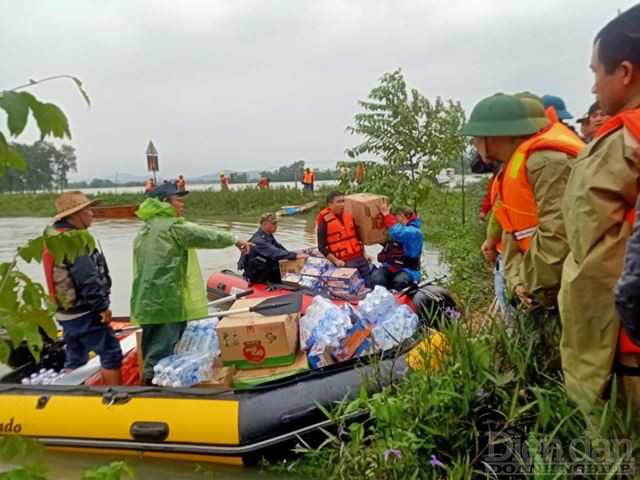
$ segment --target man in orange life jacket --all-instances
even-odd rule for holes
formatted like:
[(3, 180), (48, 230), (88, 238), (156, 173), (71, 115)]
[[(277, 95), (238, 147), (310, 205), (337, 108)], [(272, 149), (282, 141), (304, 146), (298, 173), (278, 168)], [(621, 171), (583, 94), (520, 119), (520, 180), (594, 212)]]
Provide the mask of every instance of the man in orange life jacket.
[(304, 172), (302, 183), (303, 185), (303, 190), (313, 192), (314, 182), (314, 173), (312, 169), (308, 167), (307, 167)]
[(613, 116), (599, 130), (573, 165), (562, 206), (570, 252), (564, 264), (559, 302), (562, 325), (561, 352), (565, 383), (569, 396), (586, 412), (591, 411), (599, 399), (608, 395), (613, 373), (620, 373), (616, 389), (640, 408), (639, 347), (632, 344), (622, 349), (620, 323), (620, 317), (616, 311), (613, 290), (622, 270), (626, 244), (632, 231), (634, 208), (639, 192), (640, 169), (634, 160), (634, 143), (640, 139), (640, 5), (636, 5), (609, 22), (595, 37), (591, 65), (595, 78), (593, 90), (604, 112)]
[(508, 291), (515, 293), (526, 307), (555, 308), (563, 260), (569, 252), (559, 205), (569, 173), (568, 157), (577, 156), (584, 144), (574, 133), (560, 123), (551, 123), (546, 119), (541, 105), (539, 105), (539, 115), (531, 116), (524, 102), (537, 102), (531, 98), (523, 100), (513, 96), (498, 94), (481, 101), (474, 108), (469, 121), (462, 129), (462, 134), (474, 136), (474, 146), (486, 160), (502, 162), (504, 166), (493, 186), (492, 197), (493, 211), (502, 228), (502, 262)]
[(177, 181), (178, 191), (185, 191), (186, 189), (186, 184), (183, 175), (180, 175)]
[(344, 210), (345, 200), (343, 193), (336, 191), (332, 191), (327, 196), (327, 207), (318, 213), (317, 220), (317, 239), (319, 251), (337, 267), (357, 268), (360, 276), (364, 280), (367, 287), (371, 286), (371, 260), (366, 254), (362, 243), (358, 236), (353, 216)]
[[(50, 252), (46, 249), (43, 256), (43, 264), (49, 292), (58, 305), (56, 318), (62, 327), (66, 350), (65, 367), (70, 371), (87, 363), (89, 353), (93, 351), (100, 356), (101, 372), (105, 385), (117, 385), (121, 383), (121, 365), (123, 357), (119, 342), (109, 324), (112, 316), (109, 299), (111, 280), (105, 258), (98, 249), (77, 256), (73, 261), (66, 260), (60, 264), (56, 263)], [(91, 207), (97, 204), (99, 200), (91, 201), (79, 191), (64, 192), (56, 198), (57, 213), (53, 227), (59, 231), (80, 229), (85, 230), (91, 225), (93, 216)]]
[(155, 188), (154, 182), (152, 178), (149, 178), (146, 183), (145, 190), (145, 192), (148, 192)]

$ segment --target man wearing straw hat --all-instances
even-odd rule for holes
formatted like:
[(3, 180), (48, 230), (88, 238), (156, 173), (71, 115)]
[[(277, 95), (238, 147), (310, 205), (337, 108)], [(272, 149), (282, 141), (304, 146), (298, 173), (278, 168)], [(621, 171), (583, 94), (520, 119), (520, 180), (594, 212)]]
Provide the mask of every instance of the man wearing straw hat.
[[(58, 306), (56, 318), (62, 327), (66, 349), (65, 367), (70, 371), (87, 363), (91, 350), (100, 356), (101, 374), (106, 385), (117, 385), (121, 383), (121, 374), (122, 352), (119, 342), (109, 325), (112, 315), (110, 308), (110, 289), (112, 284), (105, 257), (98, 249), (79, 255), (72, 261), (66, 259), (61, 263), (57, 263), (50, 252), (45, 249), (43, 263), (48, 288), (50, 294)], [(55, 202), (57, 213), (54, 219), (53, 227), (60, 232), (75, 230), (87, 230), (92, 223), (93, 215), (92, 207), (99, 203), (98, 199), (90, 200), (80, 191), (60, 193)]]

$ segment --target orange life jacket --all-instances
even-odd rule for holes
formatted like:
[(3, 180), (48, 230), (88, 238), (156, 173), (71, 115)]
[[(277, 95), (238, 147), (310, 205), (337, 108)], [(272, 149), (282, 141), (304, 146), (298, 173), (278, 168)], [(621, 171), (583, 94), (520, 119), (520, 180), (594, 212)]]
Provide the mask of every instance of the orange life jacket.
[(265, 178), (266, 179), (261, 179), (258, 185), (260, 189), (265, 189), (268, 187), (269, 181)]
[[(600, 127), (593, 138), (596, 139), (624, 126), (629, 131), (640, 141), (640, 109), (634, 109), (625, 111), (613, 117)], [(621, 353), (640, 353), (640, 346), (634, 343), (628, 336), (624, 328), (620, 328), (619, 335), (619, 349)], [(625, 219), (632, 229), (634, 227), (636, 212), (634, 207), (628, 211)]]
[(545, 112), (545, 116), (553, 123), (560, 123), (560, 120), (556, 110), (554, 106), (550, 106), (546, 108)]
[(365, 167), (363, 166), (358, 166), (356, 170), (355, 177), (356, 181), (360, 181), (360, 180), (362, 176), (365, 172)]
[(309, 171), (306, 171), (304, 172), (303, 183), (308, 184), (314, 183), (313, 182), (314, 178), (314, 174), (313, 173)]
[(185, 183), (184, 179), (178, 179), (177, 184), (178, 188), (180, 189), (184, 189)]
[[(516, 150), (492, 186), (492, 198), (493, 212), (505, 232), (513, 234), (517, 241), (522, 252), (526, 252), (530, 244), (531, 238), (536, 232), (539, 222), (537, 208), (533, 191), (529, 182), (526, 167), (527, 160), (532, 153), (539, 150), (552, 150), (566, 153), (574, 157), (578, 155), (584, 146), (584, 142), (573, 132), (561, 123), (556, 122), (523, 142)], [(501, 201), (499, 206), (495, 205), (498, 194)]]
[(154, 188), (153, 181), (151, 179), (147, 181), (146, 184), (145, 190), (148, 191), (153, 189)]
[(325, 222), (327, 231), (327, 245), (330, 252), (338, 259), (346, 260), (354, 258), (362, 255), (362, 245), (357, 236), (357, 232), (355, 222), (353, 216), (345, 210), (342, 214), (342, 221), (332, 214), (328, 207), (319, 212), (317, 219), (317, 223)]

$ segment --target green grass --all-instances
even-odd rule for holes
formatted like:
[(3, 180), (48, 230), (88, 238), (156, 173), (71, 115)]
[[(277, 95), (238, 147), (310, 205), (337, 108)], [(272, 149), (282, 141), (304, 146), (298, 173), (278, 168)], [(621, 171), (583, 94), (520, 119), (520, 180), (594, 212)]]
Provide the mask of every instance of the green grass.
[[(319, 201), (319, 205), (323, 204), (327, 190), (317, 191), (313, 194), (305, 193), (297, 189), (279, 187), (262, 190), (251, 188), (235, 191), (194, 191), (184, 198), (186, 216), (192, 218), (199, 218), (220, 215), (256, 215), (266, 212), (279, 210), (283, 205), (294, 204), (300, 204), (315, 200)], [(23, 216), (38, 217), (50, 217), (55, 215), (55, 199), (58, 194), (50, 193), (42, 194), (0, 195), (0, 217), (19, 217)], [(122, 193), (120, 194), (99, 194), (102, 205), (135, 204), (141, 203), (145, 198), (142, 193)]]
[[(327, 412), (335, 427), (326, 431), (326, 440), (318, 446), (302, 444), (294, 450), (297, 456), (293, 461), (268, 465), (268, 469), (306, 478), (369, 479), (435, 479), (515, 478), (513, 475), (498, 477), (484, 464), (491, 449), (504, 450), (490, 434), (496, 433), (531, 446), (530, 457), (517, 450), (510, 460), (533, 472), (521, 478), (579, 478), (566, 471), (546, 476), (542, 470), (556, 458), (569, 459), (563, 466), (571, 468), (606, 468), (606, 461), (616, 462), (619, 458), (589, 456), (592, 441), (628, 440), (633, 457), (640, 453), (640, 429), (629, 405), (618, 400), (614, 386), (611, 398), (590, 416), (584, 416), (568, 398), (562, 380), (559, 352), (560, 323), (558, 317), (535, 318), (520, 312), (514, 335), (509, 336), (501, 320), (491, 319), (481, 326), (477, 321), (493, 298), (492, 272), (479, 251), (485, 228), (476, 215), (487, 184), (471, 186), (467, 193), (467, 222), (461, 223), (462, 196), (459, 191), (436, 192), (418, 209), (424, 220), (427, 237), (440, 251), (452, 272), (447, 285), (458, 298), (462, 313), (459, 319), (443, 318), (448, 348), (437, 369), (429, 371), (405, 371), (398, 365), (402, 379), (372, 396), (363, 390), (357, 400), (341, 403), (331, 412)], [(356, 410), (365, 411), (366, 420), (349, 423), (343, 419)], [(545, 446), (536, 454), (535, 445)], [(426, 353), (425, 364), (431, 359)]]

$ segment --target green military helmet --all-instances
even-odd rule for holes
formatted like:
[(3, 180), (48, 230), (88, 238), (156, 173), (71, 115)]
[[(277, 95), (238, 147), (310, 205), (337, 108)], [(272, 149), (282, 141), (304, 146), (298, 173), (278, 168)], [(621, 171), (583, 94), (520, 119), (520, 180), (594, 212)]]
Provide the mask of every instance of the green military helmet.
[(544, 105), (541, 98), (529, 92), (521, 92), (514, 95), (523, 102), (527, 111), (529, 117), (538, 128), (538, 130), (542, 130), (551, 124), (551, 121), (546, 117), (545, 112)]
[(502, 94), (496, 94), (480, 101), (473, 109), (468, 122), (462, 128), (460, 132), (464, 136), (485, 137), (516, 136), (524, 136), (536, 133), (540, 130), (529, 117), (525, 106), (521, 100), (514, 96)]

